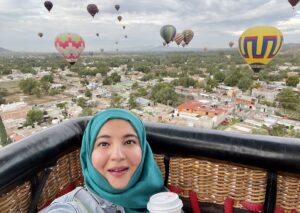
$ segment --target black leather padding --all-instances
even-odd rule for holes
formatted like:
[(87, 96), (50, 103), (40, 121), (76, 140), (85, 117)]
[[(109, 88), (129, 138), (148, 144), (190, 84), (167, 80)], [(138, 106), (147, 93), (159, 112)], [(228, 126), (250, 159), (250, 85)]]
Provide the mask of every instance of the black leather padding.
[(9, 145), (1, 149), (0, 150), (0, 195), (8, 186), (17, 184), (20, 181), (27, 180), (32, 176), (36, 174), (44, 168), (55, 165), (58, 158), (81, 146), (81, 141), (84, 130), (89, 119), (89, 117), (67, 121), (30, 136), (21, 141)]
[[(147, 138), (151, 146), (155, 153), (162, 153), (172, 156), (172, 155), (189, 157), (198, 156), (221, 160), (263, 168), (275, 171), (283, 171), (300, 174), (300, 140), (298, 139), (264, 136), (240, 134), (236, 133), (205, 129), (186, 127), (171, 124), (149, 123), (145, 123), (147, 132)], [(8, 145), (0, 150), (0, 194), (9, 187), (28, 179), (44, 168), (54, 165), (58, 158), (80, 146), (84, 130), (90, 117), (85, 117), (67, 121), (33, 135), (19, 142)]]
[(146, 123), (147, 137), (154, 152), (161, 153), (172, 156), (172, 155), (181, 156), (199, 156), (218, 160), (222, 160), (240, 164), (248, 165), (275, 171), (282, 171), (300, 174), (300, 139), (246, 134), (207, 129), (186, 127), (172, 124), (158, 123)]

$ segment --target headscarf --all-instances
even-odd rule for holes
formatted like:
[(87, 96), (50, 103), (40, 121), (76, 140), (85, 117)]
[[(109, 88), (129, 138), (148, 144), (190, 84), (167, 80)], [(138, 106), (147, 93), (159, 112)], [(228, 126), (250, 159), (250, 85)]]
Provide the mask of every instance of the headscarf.
[[(163, 180), (162, 176), (153, 156), (150, 146), (147, 141), (145, 128), (141, 120), (132, 113), (126, 110), (120, 109), (109, 109), (98, 113), (90, 120), (85, 130), (83, 137), (80, 158), (84, 179), (85, 185), (100, 197), (113, 203), (124, 207), (127, 213), (142, 212), (147, 212), (146, 208), (148, 200), (153, 194), (164, 191)], [(96, 138), (101, 128), (107, 121), (112, 119), (122, 119), (128, 121), (136, 131), (142, 151), (142, 158), (140, 163), (126, 187), (122, 189), (116, 189), (111, 186), (104, 176), (101, 175), (92, 165), (91, 157)]]

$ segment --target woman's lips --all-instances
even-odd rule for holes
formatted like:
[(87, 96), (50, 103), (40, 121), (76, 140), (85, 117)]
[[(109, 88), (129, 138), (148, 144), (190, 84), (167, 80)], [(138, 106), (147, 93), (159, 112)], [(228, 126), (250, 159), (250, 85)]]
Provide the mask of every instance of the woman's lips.
[(122, 176), (128, 172), (129, 168), (130, 167), (117, 167), (109, 169), (108, 168), (108, 172), (112, 175), (116, 177), (118, 177)]

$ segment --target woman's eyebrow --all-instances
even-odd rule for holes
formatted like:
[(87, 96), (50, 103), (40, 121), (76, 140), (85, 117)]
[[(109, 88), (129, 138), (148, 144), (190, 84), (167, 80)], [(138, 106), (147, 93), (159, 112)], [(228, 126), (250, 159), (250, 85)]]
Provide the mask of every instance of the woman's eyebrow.
[(111, 136), (109, 135), (101, 135), (97, 137), (96, 140), (102, 138), (111, 138)]
[(123, 138), (134, 137), (138, 139), (137, 135), (133, 134), (127, 134), (123, 136)]

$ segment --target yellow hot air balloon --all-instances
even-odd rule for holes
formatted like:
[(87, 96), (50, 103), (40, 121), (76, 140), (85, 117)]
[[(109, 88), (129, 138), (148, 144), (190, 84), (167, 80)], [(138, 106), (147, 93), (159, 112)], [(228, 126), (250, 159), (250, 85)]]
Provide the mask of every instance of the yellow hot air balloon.
[(239, 48), (241, 55), (244, 59), (250, 66), (254, 72), (258, 72), (266, 65), (276, 56), (280, 49), (282, 45), (283, 41), (283, 37), (282, 32), (278, 29), (274, 27), (270, 26), (255, 26), (257, 27), (252, 27), (243, 32), (239, 40)]

